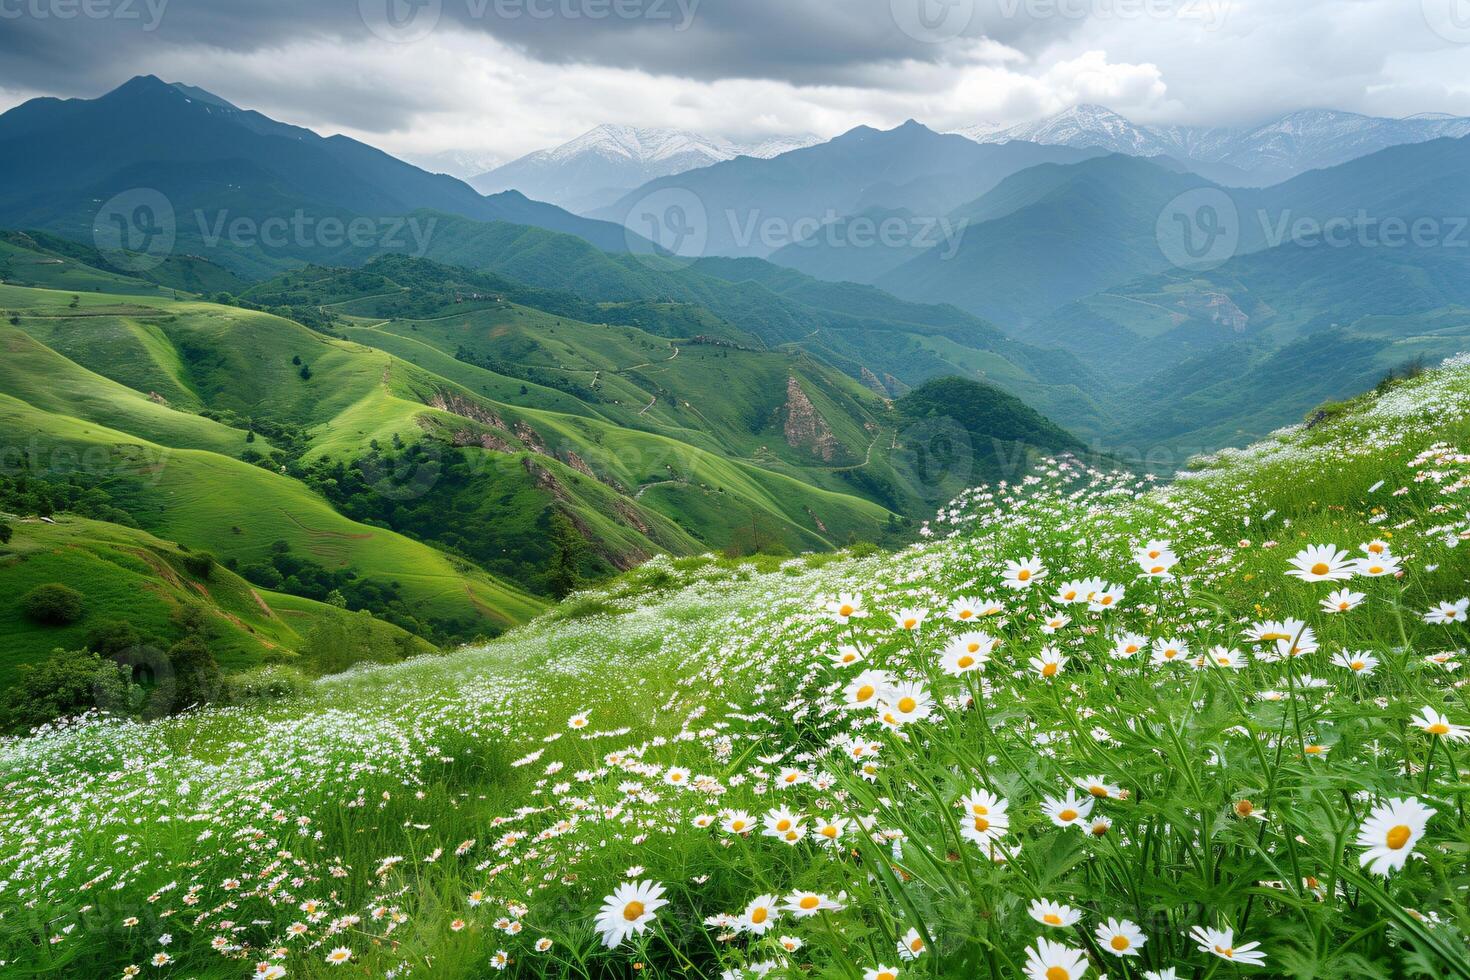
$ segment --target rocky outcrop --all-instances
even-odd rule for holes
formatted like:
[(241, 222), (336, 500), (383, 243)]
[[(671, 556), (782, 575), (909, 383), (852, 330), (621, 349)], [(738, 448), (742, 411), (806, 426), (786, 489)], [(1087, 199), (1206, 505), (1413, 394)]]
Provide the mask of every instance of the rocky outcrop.
[(473, 421), (501, 429), (507, 428), (504, 420), (496, 413), (458, 395), (453, 394), (437, 393), (427, 402), (430, 407)]
[(522, 461), (522, 465), (536, 488), (549, 493), (557, 500), (561, 502), (568, 502), (571, 498), (570, 494), (551, 471), (530, 457), (524, 457)]
[(561, 461), (574, 470), (600, 482), (600, 478), (576, 452), (569, 449), (561, 453)]
[(512, 453), (517, 451), (508, 441), (493, 433), (478, 433), (467, 430), (457, 430), (452, 437), (452, 443), (456, 448), (474, 446), (487, 450), (504, 453)]
[(885, 398), (890, 397), (891, 393), (879, 378), (871, 371), (864, 366), (861, 370), (861, 383), (877, 394)]
[(623, 499), (618, 499), (614, 505), (614, 509), (623, 522), (635, 528), (641, 533), (647, 535), (653, 528), (645, 521), (637, 506), (630, 501)]
[(783, 410), (785, 418), (784, 433), (787, 443), (793, 448), (805, 448), (824, 461), (830, 462), (836, 455), (840, 447), (830, 428), (801, 387), (795, 376), (790, 376), (788, 380), (787, 401)]
[(551, 456), (552, 454), (536, 430), (523, 421), (517, 421), (514, 425), (512, 430), (517, 438), (531, 451), (542, 455)]

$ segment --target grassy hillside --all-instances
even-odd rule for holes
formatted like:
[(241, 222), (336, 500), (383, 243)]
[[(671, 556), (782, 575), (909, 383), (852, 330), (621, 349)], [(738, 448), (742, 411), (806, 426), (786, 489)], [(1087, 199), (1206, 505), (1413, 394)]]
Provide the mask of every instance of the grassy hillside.
[(1320, 402), (1343, 398), (1370, 386), (1391, 371), (1413, 362), (1433, 363), (1465, 348), (1470, 329), (1470, 290), (1464, 258), (1448, 250), (1376, 248), (1315, 248), (1289, 245), (1241, 257), (1210, 273), (1174, 273), (1139, 279), (1073, 303), (1022, 333), (1023, 338), (1060, 344), (1092, 363), (1115, 384), (1114, 420), (1106, 437), (1121, 444), (1200, 451), (1223, 445), (1239, 445), (1298, 419)]
[[(810, 488), (774, 471), (721, 458), (727, 447), (700, 434), (692, 445), (604, 421), (595, 411), (581, 419), (563, 413), (581, 403), (556, 396), (521, 398), (519, 382), (500, 381), (489, 393), (547, 408), (522, 407), (482, 397), (484, 374), (467, 362), (451, 361), (464, 385), (360, 343), (335, 339), (268, 313), (162, 298), (125, 302), (105, 294), (80, 297), (52, 291), (0, 287), (0, 306), (12, 312), (1, 328), (17, 356), (0, 373), (9, 391), (40, 408), (111, 424), (161, 446), (204, 449), (286, 470), (358, 517), (439, 540), (536, 588), (548, 546), (530, 543), (544, 534), (551, 511), (562, 508), (587, 533), (592, 554), (584, 572), (603, 576), (667, 549), (680, 553), (734, 543), (735, 530), (756, 526), (760, 537), (798, 551), (882, 534), (889, 511), (860, 499)], [(729, 516), (712, 523), (688, 522), (689, 531), (674, 526), (685, 514), (675, 499), (712, 495), (729, 502)], [(333, 467), (368, 459), (370, 499), (355, 502), (331, 483)], [(429, 439), (434, 466), (421, 472), (384, 460), (376, 446), (389, 456)], [(635, 355), (669, 356), (670, 342), (621, 327), (636, 338), (623, 363), (636, 368)], [(507, 508), (474, 523), (446, 529), (442, 507), (467, 517), (491, 501)], [(682, 484), (687, 493), (657, 495), (646, 504), (635, 494), (646, 485)], [(533, 326), (554, 321), (549, 315), (517, 308), (533, 325), (521, 341), (538, 344)], [(617, 418), (636, 419), (645, 402), (640, 388)], [(570, 323), (562, 331), (571, 339), (595, 327)], [(675, 425), (665, 427), (674, 437), (694, 435)], [(596, 350), (595, 337), (587, 337), (577, 350)]]
[[(570, 563), (584, 580), (605, 577), (663, 553), (829, 550), (852, 541), (901, 541), (905, 523), (969, 484), (1046, 449), (975, 430), (968, 454), (934, 466), (931, 425), (890, 408), (885, 381), (862, 384), (798, 348), (764, 349), (758, 340), (682, 306), (622, 307), (412, 259), (387, 258), (363, 270), (306, 269), (260, 286), (243, 300), (269, 309), (243, 309), (190, 298), (84, 293), (0, 286), (3, 338), (17, 356), (0, 369), (0, 387), (33, 408), (127, 432), (149, 447), (215, 452), (222, 473), (251, 465), (250, 484), (267, 472), (356, 522), (401, 533), (538, 593), (554, 592), (552, 561)], [(751, 290), (789, 292), (835, 308), (855, 301), (790, 271), (738, 262), (712, 265), (722, 276), (763, 275)], [(425, 619), (407, 613), (412, 600), (392, 587), (381, 597), (403, 624), (438, 637), (473, 630), (478, 595), (454, 616), (441, 604), (422, 607)], [(162, 527), (160, 500), (149, 488), (121, 481), (128, 506), (141, 508), (140, 524), (188, 543), (202, 530), (193, 518)], [(287, 532), (247, 542), (235, 532), (217, 549), (275, 588), (263, 549), (277, 540), (309, 544)], [(1011, 361), (974, 352), (964, 370), (1023, 377)], [(583, 544), (568, 558), (553, 539), (558, 520), (569, 521)], [(375, 550), (366, 548), (323, 565), (357, 569)], [(907, 306), (889, 298), (864, 315), (902, 315)], [(941, 334), (931, 334), (937, 356), (963, 357)], [(402, 584), (399, 575), (361, 568), (366, 580)], [(962, 330), (968, 318), (949, 310), (944, 330)], [(506, 622), (521, 617), (521, 601), (510, 597)], [(623, 321), (650, 319), (660, 334)], [(513, 297), (545, 302), (550, 310), (514, 302)], [(75, 433), (52, 432), (68, 450)], [(1011, 396), (985, 388), (998, 407)]]
[[(321, 303), (339, 319), (335, 329), (354, 340), (384, 349), (481, 395), (522, 408), (550, 409), (660, 435), (840, 493), (857, 495), (904, 514), (916, 515), (994, 469), (989, 439), (977, 441), (978, 468), (941, 485), (919, 473), (899, 434), (910, 422), (887, 409), (885, 383), (870, 373), (867, 387), (827, 365), (839, 357), (848, 368), (857, 333), (834, 339), (842, 351), (822, 347), (820, 360), (795, 347), (769, 350), (705, 320), (687, 323), (660, 314), (654, 333), (618, 318), (628, 310), (583, 302), (428, 262), (385, 258), (362, 270), (308, 270), (259, 287), (249, 295), (264, 302)], [(901, 316), (910, 306), (858, 286), (845, 291), (757, 261), (710, 261), (700, 264), (711, 273), (808, 299), (829, 309), (852, 305), (854, 316)], [(925, 337), (908, 360), (934, 359), (968, 375), (996, 378), (996, 384), (1026, 384), (1030, 376), (1000, 354), (969, 350), (938, 334)], [(962, 331), (972, 319), (952, 309), (942, 313), (944, 330)], [(545, 303), (553, 312), (512, 301), (517, 296)], [(1071, 403), (1084, 413), (1096, 410), (1079, 394)], [(691, 336), (678, 333), (684, 326), (703, 331)]]
[[(328, 652), (309, 643), (314, 633), (356, 614), (321, 603), (258, 589), (223, 567), (214, 564), (202, 575), (190, 568), (192, 552), (136, 529), (60, 514), (53, 523), (30, 519), (13, 522), (14, 537), (0, 553), (0, 649), (0, 688), (14, 682), (17, 665), (38, 662), (53, 650), (83, 648), (93, 630), (111, 622), (128, 622), (155, 648), (166, 649), (186, 634), (186, 616), (192, 611), (203, 615), (212, 654), (226, 672), (240, 672), (266, 663), (291, 665), (313, 675), (340, 668), (342, 664), (365, 661), (388, 662), (433, 652), (431, 645), (382, 620), (372, 620), (364, 642), (335, 650), (332, 660), (317, 660)], [(66, 584), (84, 596), (84, 615), (74, 623), (58, 627), (37, 623), (22, 612), (21, 597), (37, 586), (55, 582)]]
[(494, 633), (535, 614), (540, 604), (535, 599), (461, 562), (388, 530), (363, 526), (345, 518), (295, 480), (216, 453), (165, 446), (95, 423), (44, 411), (0, 393), (0, 413), (7, 439), (31, 452), (29, 471), (41, 476), (75, 474), (106, 485), (115, 502), (145, 528), (159, 536), (245, 564), (266, 560), (277, 541), (329, 569), (350, 569), (388, 594), (399, 619), (453, 634), (476, 629)]
[[(871, 971), (923, 976), (1013, 976), (1033, 972), (1278, 976), (1467, 977), (1463, 789), (1470, 708), (1457, 678), (1464, 638), (1466, 440), (1470, 440), (1470, 364), (1464, 360), (1355, 402), (1320, 424), (1201, 462), (1192, 477), (1164, 490), (1057, 461), (1024, 485), (975, 489), (946, 508), (927, 543), (896, 554), (741, 564), (703, 559), (658, 561), (476, 652), (326, 678), (303, 700), (126, 726), (95, 719), (0, 747), (6, 775), (0, 897), (18, 965), (36, 972), (110, 976), (165, 951), (175, 971), (231, 977), (276, 954), (290, 976), (376, 975), (432, 961), (436, 977), (477, 977), (500, 965), (520, 976), (686, 975), (850, 978)], [(282, 829), (262, 830), (262, 791)], [(994, 645), (962, 611), (1000, 606), (980, 623)]]

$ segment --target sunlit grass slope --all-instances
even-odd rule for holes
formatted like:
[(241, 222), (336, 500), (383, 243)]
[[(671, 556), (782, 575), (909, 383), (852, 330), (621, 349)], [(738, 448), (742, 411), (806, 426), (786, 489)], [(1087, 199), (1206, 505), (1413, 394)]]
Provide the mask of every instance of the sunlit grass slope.
[[(258, 589), (216, 564), (204, 576), (187, 568), (189, 552), (143, 531), (63, 514), (50, 523), (35, 518), (13, 524), (14, 538), (0, 550), (0, 666), (9, 683), (18, 664), (38, 662), (53, 650), (84, 648), (90, 632), (107, 623), (130, 622), (144, 640), (165, 648), (185, 635), (183, 618), (191, 609), (203, 612), (210, 650), (225, 671), (234, 673), (270, 662), (297, 666), (312, 674), (323, 667), (299, 655), (313, 629), (353, 614), (321, 603)], [(36, 586), (57, 582), (66, 584), (83, 595), (83, 616), (73, 624), (58, 626), (35, 623), (23, 613), (20, 598)], [(430, 651), (431, 646), (380, 620), (371, 626), (387, 659)], [(372, 651), (352, 651), (363, 657)]]
[(296, 481), (217, 453), (167, 447), (96, 423), (40, 410), (9, 395), (0, 394), (0, 426), (14, 445), (26, 446), (43, 473), (61, 477), (80, 471), (92, 479), (105, 474), (112, 499), (146, 529), (164, 538), (242, 562), (261, 560), (278, 540), (329, 569), (353, 567), (366, 577), (401, 585), (402, 593), (427, 615), (446, 619), (483, 620), (487, 631), (501, 629), (534, 615), (541, 605), (537, 600), (461, 562), (393, 532), (349, 521)]

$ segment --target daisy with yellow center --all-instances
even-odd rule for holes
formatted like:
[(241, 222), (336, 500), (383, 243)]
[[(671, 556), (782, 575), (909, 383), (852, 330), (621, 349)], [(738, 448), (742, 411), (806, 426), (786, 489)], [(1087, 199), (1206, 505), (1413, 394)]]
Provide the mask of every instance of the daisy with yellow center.
[(1088, 970), (1088, 964), (1084, 953), (1045, 938), (1040, 938), (1033, 947), (1028, 949), (1024, 969), (1027, 980), (1080, 980)]
[(739, 928), (743, 931), (755, 935), (763, 935), (776, 925), (781, 914), (777, 906), (779, 899), (774, 895), (761, 895), (751, 901), (740, 916)]
[(915, 682), (905, 682), (894, 686), (888, 693), (888, 697), (879, 705), (879, 714), (884, 724), (891, 727), (898, 727), (927, 719), (931, 713), (933, 706), (932, 697), (922, 684)]
[(806, 891), (795, 891), (787, 897), (782, 908), (796, 918), (806, 918), (822, 912), (839, 911), (844, 907), (842, 903), (823, 894)]
[(661, 885), (647, 880), (620, 884), (611, 895), (607, 896), (595, 920), (595, 926), (605, 947), (614, 948), (634, 934), (641, 934), (647, 931), (650, 923), (655, 919), (657, 910), (669, 903), (662, 897), (666, 889)]
[(797, 833), (804, 833), (802, 826), (806, 817), (784, 808), (777, 808), (767, 812), (763, 820), (764, 828), (763, 835), (780, 839), (787, 839), (790, 834)]
[(1135, 633), (1127, 633), (1117, 638), (1110, 655), (1116, 659), (1130, 659), (1142, 651), (1148, 644), (1147, 638)]
[(971, 622), (981, 616), (983, 606), (980, 599), (966, 597), (960, 597), (953, 601), (945, 613), (952, 621), (963, 624)]
[(1337, 614), (1352, 611), (1364, 602), (1366, 598), (1365, 594), (1345, 589), (1333, 592), (1321, 601), (1321, 609), (1330, 614)]
[(950, 642), (941, 653), (940, 660), (941, 669), (947, 676), (961, 676), (967, 673), (982, 670), (990, 658), (991, 653), (999, 642), (985, 633), (965, 633)]
[(976, 789), (958, 801), (965, 815), (959, 822), (961, 833), (966, 839), (982, 847), (987, 847), (1005, 835), (1009, 829), (1008, 802), (984, 789)]
[(1044, 925), (1055, 928), (1067, 928), (1079, 921), (1081, 917), (1081, 911), (1069, 906), (1041, 899), (1032, 900), (1028, 909), (1028, 914), (1036, 921)]
[(1454, 602), (1441, 603), (1424, 615), (1424, 621), (1432, 625), (1448, 625), (1465, 623), (1470, 616), (1470, 599), (1461, 599)]
[(1097, 947), (1110, 954), (1119, 957), (1134, 957), (1139, 955), (1139, 949), (1148, 941), (1137, 925), (1131, 921), (1110, 918), (1096, 927)]
[(1186, 661), (1189, 653), (1188, 644), (1178, 639), (1159, 639), (1154, 644), (1152, 662), (1156, 665), (1179, 663)]
[(1049, 646), (1042, 649), (1038, 655), (1030, 658), (1029, 665), (1033, 672), (1039, 677), (1045, 680), (1050, 680), (1056, 677), (1063, 671), (1068, 658), (1064, 656), (1055, 647)]
[(841, 624), (847, 624), (850, 620), (862, 617), (866, 615), (862, 602), (862, 595), (842, 594), (836, 598), (826, 603), (824, 608)]
[(1356, 572), (1356, 562), (1344, 551), (1331, 544), (1309, 546), (1290, 559), (1291, 568), (1285, 574), (1309, 583), (1350, 580)]
[(1107, 799), (1118, 798), (1121, 794), (1121, 788), (1108, 782), (1099, 776), (1089, 776), (1076, 780), (1076, 785), (1087, 792), (1093, 797), (1099, 799)]
[(1451, 723), (1448, 718), (1431, 707), (1425, 707), (1414, 720), (1414, 724), (1427, 734), (1453, 742), (1461, 742), (1470, 740), (1470, 729), (1465, 726)]
[(753, 817), (747, 812), (742, 810), (728, 811), (723, 818), (721, 826), (726, 833), (735, 834), (745, 834), (754, 829), (755, 823)]
[(1065, 828), (1079, 826), (1090, 816), (1094, 803), (1092, 796), (1079, 798), (1074, 790), (1069, 789), (1064, 798), (1046, 798), (1042, 804), (1042, 812), (1056, 826)]
[(843, 693), (843, 706), (848, 709), (873, 708), (881, 701), (885, 700), (894, 683), (894, 677), (887, 672), (875, 670), (865, 670), (847, 684)]
[(826, 847), (836, 846), (840, 841), (846, 828), (849, 819), (835, 816), (814, 825), (813, 831), (819, 843)]
[(895, 625), (901, 630), (911, 632), (918, 630), (922, 625), (927, 617), (927, 610), (916, 608), (904, 608), (892, 614)]
[(1359, 862), (1372, 873), (1385, 876), (1392, 870), (1402, 869), (1422, 836), (1429, 820), (1437, 811), (1424, 805), (1415, 797), (1401, 799), (1394, 798), (1373, 808), (1361, 826), (1356, 840), (1357, 846), (1365, 849)]
[(1234, 963), (1257, 966), (1262, 965), (1266, 957), (1264, 953), (1258, 951), (1259, 942), (1254, 942), (1236, 945), (1232, 929), (1216, 929), (1200, 926), (1194, 926), (1189, 933), (1195, 941), (1199, 950)]
[(1333, 656), (1332, 663), (1362, 677), (1371, 676), (1379, 663), (1378, 659), (1368, 652), (1341, 652)]
[(911, 962), (917, 959), (926, 951), (927, 947), (924, 939), (916, 928), (911, 927), (897, 942), (897, 950), (900, 957), (903, 961)]
[(1038, 556), (1020, 561), (1008, 561), (1002, 574), (1004, 586), (1017, 591), (1029, 589), (1048, 575), (1047, 571)]

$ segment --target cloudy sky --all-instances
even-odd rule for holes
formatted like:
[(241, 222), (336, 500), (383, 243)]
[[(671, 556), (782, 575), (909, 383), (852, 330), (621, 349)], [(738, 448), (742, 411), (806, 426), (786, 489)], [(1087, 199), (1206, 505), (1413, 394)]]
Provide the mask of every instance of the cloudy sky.
[(37, 95), (93, 97), (140, 73), (201, 86), (240, 105), (326, 133), (343, 132), (405, 156), (456, 150), (500, 161), (565, 141), (601, 122), (685, 128), (739, 140), (802, 132), (830, 136), (862, 123), (888, 127), (914, 117), (937, 129), (1030, 120), (1079, 103), (1102, 103), (1140, 122), (1243, 123), (1302, 107), (1332, 107), (1384, 115), (1442, 112), (1470, 115), (1470, 0), (0, 0), (0, 110)]

